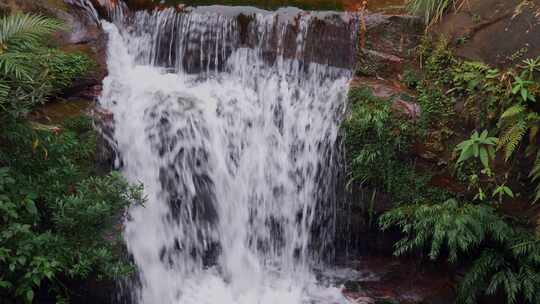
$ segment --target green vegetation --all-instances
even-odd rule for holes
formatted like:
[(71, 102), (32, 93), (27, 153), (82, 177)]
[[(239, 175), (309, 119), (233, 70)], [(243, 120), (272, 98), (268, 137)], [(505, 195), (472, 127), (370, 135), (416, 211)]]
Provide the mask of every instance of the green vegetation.
[(35, 105), (43, 102), (51, 95), (70, 86), (73, 80), (91, 67), (91, 61), (85, 56), (81, 54), (67, 54), (46, 46), (44, 41), (48, 35), (54, 31), (61, 28), (61, 23), (54, 19), (33, 15), (16, 14), (7, 16), (0, 19), (0, 110), (7, 112), (12, 117), (24, 116)]
[(473, 158), (479, 158), (481, 162), (485, 169), (490, 170), (490, 163), (495, 157), (495, 147), (497, 144), (498, 139), (495, 137), (488, 137), (488, 132), (489, 131), (485, 130), (479, 135), (477, 131), (476, 131), (471, 135), (470, 139), (464, 141), (457, 145), (456, 149), (461, 152), (457, 162), (458, 165), (463, 163)]
[(349, 93), (349, 100), (351, 108), (349, 117), (343, 122), (342, 127), (345, 135), (344, 142), (346, 149), (346, 156), (348, 164), (348, 187), (360, 187), (372, 190), (372, 198), (378, 193), (388, 194), (395, 203), (409, 202), (430, 197), (437, 191), (439, 196), (441, 192), (426, 186), (429, 176), (415, 173), (414, 160), (406, 158), (406, 154), (415, 135), (415, 127), (408, 121), (396, 118), (391, 109), (392, 99), (384, 99), (375, 97), (369, 88), (361, 87), (351, 89)]
[(400, 193), (401, 186), (393, 183), (395, 174), (403, 176), (413, 174), (403, 167), (398, 157), (399, 152), (407, 149), (407, 133), (410, 128), (409, 124), (396, 122), (390, 115), (390, 101), (374, 97), (369, 89), (363, 88), (350, 90), (349, 99), (352, 107), (350, 117), (344, 122), (343, 126), (346, 135), (345, 140), (348, 150), (351, 166), (349, 183), (359, 183), (363, 185), (374, 187), (381, 184), (383, 192)]
[(0, 299), (7, 301), (32, 303), (36, 298), (56, 298), (57, 302), (67, 302), (72, 291), (67, 288), (67, 283), (79, 280), (113, 278), (129, 273), (132, 267), (121, 259), (123, 253), (118, 238), (119, 233), (115, 227), (120, 223), (123, 212), (129, 204), (142, 201), (141, 188), (130, 185), (117, 173), (100, 176), (94, 170), (94, 157), (96, 146), (96, 135), (90, 118), (84, 116), (69, 120), (58, 126), (45, 125), (29, 121), (26, 114), (39, 104), (70, 86), (75, 79), (84, 75), (91, 67), (91, 60), (84, 55), (64, 53), (47, 45), (48, 35), (62, 26), (57, 20), (39, 16), (21, 14), (1, 17), (0, 22), (0, 142)]
[(413, 204), (393, 209), (381, 217), (380, 222), (382, 229), (388, 229), (393, 226), (399, 227), (404, 234), (404, 238), (395, 244), (396, 254), (401, 255), (413, 251), (426, 249), (430, 259), (437, 259), (444, 253), (448, 256), (448, 260), (453, 263), (462, 260), (468, 260), (471, 256), (475, 258), (459, 284), (458, 297), (459, 303), (475, 304), (479, 295), (494, 295), (501, 290), (506, 294), (507, 303), (540, 303), (540, 270), (540, 244), (531, 234), (515, 228), (501, 217), (494, 208), (483, 204), (460, 203), (452, 199), (442, 203)]
[(458, 0), (407, 0), (407, 9), (410, 13), (415, 15), (419, 15), (423, 17), (425, 21), (425, 23), (429, 25), (435, 22), (438, 22), (449, 8), (452, 7), (456, 8)]
[[(419, 119), (413, 123), (404, 122), (389, 111), (391, 100), (378, 100), (353, 92), (350, 97), (352, 115), (344, 122), (345, 138), (349, 173), (352, 181), (361, 181), (360, 185), (366, 190), (382, 192), (389, 195), (395, 207), (379, 218), (380, 229), (385, 230), (397, 228), (404, 236), (395, 246), (395, 255), (424, 252), (430, 260), (447, 258), (448, 262), (465, 266), (467, 270), (459, 282), (458, 303), (476, 303), (479, 297), (504, 294), (508, 303), (540, 303), (540, 252), (539, 227), (533, 217), (509, 217), (504, 211), (507, 204), (520, 204), (531, 209), (540, 196), (540, 153), (538, 147), (539, 114), (536, 102), (540, 96), (540, 82), (539, 59), (524, 60), (522, 64), (504, 71), (492, 68), (482, 63), (465, 61), (455, 58), (444, 40), (434, 44), (427, 38), (417, 49), (421, 64), (421, 71), (407, 71), (403, 78), (405, 84), (416, 93), (416, 101), (422, 109)], [(439, 163), (448, 164), (458, 183), (464, 183), (462, 190), (453, 193), (429, 182), (431, 169), (415, 167), (415, 155), (410, 147), (420, 141), (436, 158)], [(532, 168), (524, 177), (523, 168)], [(410, 175), (400, 175), (404, 167)], [(411, 188), (412, 180), (416, 180), (417, 187)], [(400, 185), (394, 188), (387, 184)]]

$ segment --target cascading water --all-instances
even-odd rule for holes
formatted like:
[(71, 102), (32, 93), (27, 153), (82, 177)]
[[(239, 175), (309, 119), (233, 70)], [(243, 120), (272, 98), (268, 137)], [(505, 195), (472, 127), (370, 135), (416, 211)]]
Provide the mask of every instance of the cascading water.
[[(325, 286), (316, 280), (313, 268), (329, 248), (336, 201), (334, 186), (336, 181), (338, 153), (336, 147), (338, 124), (343, 113), (350, 70), (308, 61), (312, 44), (306, 39), (316, 19), (307, 14), (253, 10), (246, 25), (228, 13), (229, 8), (220, 8), (181, 14), (172, 9), (125, 14), (120, 10), (111, 14), (114, 23), (102, 22), (109, 36), (108, 55), (109, 72), (99, 104), (114, 114), (114, 139), (123, 164), (122, 173), (131, 181), (143, 183), (148, 200), (145, 206), (133, 207), (125, 224), (125, 241), (138, 269), (140, 282), (133, 292), (137, 303), (180, 303), (192, 304), (217, 303), (260, 304), (339, 303), (344, 301), (337, 288)], [(354, 45), (355, 33), (351, 30), (349, 38)]]

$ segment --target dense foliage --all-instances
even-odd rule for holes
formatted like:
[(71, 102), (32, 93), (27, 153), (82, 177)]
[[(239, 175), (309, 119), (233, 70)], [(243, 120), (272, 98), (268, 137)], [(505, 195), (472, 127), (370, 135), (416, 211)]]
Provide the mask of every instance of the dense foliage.
[[(427, 38), (418, 49), (421, 71), (409, 70), (404, 75), (403, 80), (414, 92), (421, 109), (420, 117), (413, 124), (403, 122), (399, 116), (389, 110), (392, 99), (373, 102), (373, 98), (351, 93), (351, 114), (344, 124), (346, 149), (348, 158), (348, 170), (352, 180), (360, 180), (367, 190), (375, 189), (389, 195), (396, 206), (381, 217), (379, 223), (382, 230), (398, 228), (404, 237), (395, 244), (395, 255), (424, 252), (429, 259), (447, 258), (449, 262), (466, 266), (467, 270), (459, 282), (458, 299), (460, 303), (476, 303), (479, 296), (504, 294), (508, 303), (540, 303), (540, 241), (535, 229), (536, 223), (526, 218), (507, 217), (502, 208), (504, 204), (526, 204), (525, 199), (532, 206), (539, 196), (540, 165), (537, 136), (539, 126), (537, 101), (540, 96), (539, 60), (525, 60), (513, 68), (502, 71), (478, 62), (463, 61), (455, 58), (444, 40), (435, 44)], [(457, 182), (463, 183), (466, 190), (454, 193), (430, 186), (428, 173), (416, 167), (410, 148), (418, 141), (432, 153), (439, 153), (438, 162), (449, 166)], [(402, 176), (398, 168), (407, 168), (410, 176)], [(422, 185), (410, 188), (412, 178)], [(388, 183), (400, 185), (396, 188), (386, 187)], [(521, 174), (524, 169), (532, 168), (526, 175)], [(403, 133), (398, 126), (408, 126)], [(364, 155), (385, 156), (369, 158)]]
[(407, 138), (410, 127), (407, 123), (401, 123), (391, 118), (390, 101), (374, 97), (368, 88), (358, 88), (350, 90), (349, 99), (351, 106), (351, 114), (343, 124), (346, 136), (345, 143), (348, 147), (347, 151), (351, 166), (350, 171), (349, 183), (358, 183), (365, 186), (375, 187), (380, 184), (383, 192), (400, 193), (402, 184), (393, 183), (395, 180), (410, 177), (412, 182), (413, 176), (408, 167), (400, 165), (403, 163), (399, 159), (399, 152), (407, 148)]
[(415, 169), (414, 160), (406, 155), (418, 131), (418, 126), (406, 120), (398, 118), (391, 108), (392, 99), (376, 98), (368, 87), (351, 88), (349, 94), (350, 114), (341, 126), (345, 134), (344, 141), (348, 166), (348, 188), (353, 186), (373, 190), (372, 195), (379, 193), (387, 194), (396, 204), (413, 202), (431, 198), (434, 195), (438, 197), (447, 195), (441, 190), (427, 187), (428, 175), (424, 174), (418, 174)]
[(0, 18), (0, 140), (0, 297), (3, 302), (31, 302), (48, 294), (59, 302), (68, 301), (71, 291), (66, 287), (68, 282), (77, 280), (111, 278), (126, 274), (132, 267), (121, 260), (122, 252), (118, 238), (121, 219), (125, 209), (130, 203), (142, 201), (140, 187), (130, 186), (117, 172), (99, 176), (94, 169), (94, 157), (96, 146), (96, 136), (90, 118), (83, 116), (65, 121), (61, 126), (51, 126), (29, 121), (26, 114), (49, 97), (69, 87), (74, 79), (83, 76), (91, 66), (91, 60), (84, 55), (64, 53), (47, 45), (46, 39), (50, 33), (62, 26), (57, 20), (31, 15), (12, 15)]
[(515, 229), (500, 216), (492, 206), (460, 203), (453, 198), (445, 202), (437, 204), (413, 204), (400, 207), (386, 213), (380, 220), (383, 230), (397, 225), (406, 236), (395, 245), (397, 256), (413, 251), (426, 249), (430, 259), (438, 259), (444, 252), (448, 257), (449, 261), (454, 263), (460, 260), (467, 260), (472, 254), (474, 258), (470, 267), (461, 281), (458, 292), (459, 303), (475, 303), (479, 295), (495, 295), (500, 289), (506, 293), (507, 303), (540, 303), (540, 243), (530, 234), (520, 229)]

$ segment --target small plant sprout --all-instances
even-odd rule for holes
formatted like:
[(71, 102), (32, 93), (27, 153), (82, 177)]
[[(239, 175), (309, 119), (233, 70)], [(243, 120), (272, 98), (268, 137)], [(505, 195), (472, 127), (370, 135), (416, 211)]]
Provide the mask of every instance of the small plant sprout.
[(498, 138), (494, 137), (490, 137), (487, 130), (485, 130), (480, 134), (476, 131), (471, 135), (470, 139), (464, 141), (457, 145), (457, 150), (460, 151), (460, 155), (457, 161), (458, 165), (463, 163), (472, 158), (479, 158), (481, 162), (485, 169), (490, 169), (489, 163), (495, 156), (496, 151), (495, 148), (497, 146)]
[(520, 66), (524, 69), (523, 70), (521, 76), (526, 79), (530, 80), (534, 78), (535, 71), (536, 72), (540, 72), (540, 57), (538, 57), (534, 59), (527, 59), (523, 60), (523, 65)]
[(513, 95), (519, 95), (522, 99), (525, 102), (530, 101), (535, 102), (536, 100), (535, 96), (531, 93), (530, 88), (530, 86), (534, 84), (534, 82), (530, 80), (525, 80), (518, 76), (516, 76), (514, 82), (512, 86), (512, 91), (511, 91)]
[(500, 185), (498, 185), (495, 189), (492, 194), (492, 197), (497, 197), (499, 205), (500, 204), (501, 204), (503, 200), (504, 197), (507, 196), (511, 198), (514, 198), (514, 194), (512, 190), (507, 186), (504, 184)]

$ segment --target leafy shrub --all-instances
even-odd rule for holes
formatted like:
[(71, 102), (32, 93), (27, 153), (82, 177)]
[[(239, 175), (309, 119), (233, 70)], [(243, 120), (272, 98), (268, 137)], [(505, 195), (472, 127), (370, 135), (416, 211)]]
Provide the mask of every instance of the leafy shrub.
[(420, 118), (420, 128), (425, 130), (431, 127), (441, 128), (442, 129), (452, 121), (455, 115), (454, 109), (455, 99), (452, 95), (448, 94), (444, 88), (449, 83), (452, 81), (452, 75), (447, 71), (457, 62), (453, 55), (448, 49), (446, 41), (442, 40), (435, 44), (429, 37), (424, 37), (417, 49), (418, 54), (422, 63), (422, 70), (423, 74), (415, 88), (417, 95), (417, 102), (422, 110)]
[[(36, 130), (25, 123), (9, 124), (0, 136), (4, 148), (0, 151), (0, 228), (0, 295), (24, 299), (31, 302), (37, 289), (45, 283), (50, 285), (51, 292), (59, 297), (67, 297), (70, 293), (62, 288), (64, 280), (85, 279), (92, 275), (98, 278), (115, 277), (129, 272), (131, 267), (120, 260), (119, 240), (112, 236), (119, 234), (112, 229), (118, 224), (124, 209), (131, 203), (142, 201), (140, 188), (129, 185), (119, 174), (115, 173), (100, 177), (91, 176), (95, 142), (92, 136), (66, 129), (58, 133), (48, 130)], [(88, 124), (82, 131), (93, 133), (86, 118), (77, 124)]]
[(349, 169), (350, 178), (349, 183), (358, 183), (365, 186), (380, 188), (384, 192), (398, 195), (405, 194), (403, 187), (414, 187), (416, 177), (411, 166), (404, 164), (399, 158), (399, 153), (407, 149), (412, 127), (406, 122), (391, 116), (391, 100), (374, 97), (369, 88), (353, 88), (349, 94), (349, 101), (351, 105), (350, 115), (342, 125), (345, 135), (344, 141), (347, 152), (347, 156), (351, 165)]
[(416, 89), (419, 84), (421, 79), (419, 75), (413, 70), (408, 69), (403, 72), (403, 76), (402, 81), (408, 88), (412, 89)]
[[(537, 154), (529, 176), (534, 183), (540, 181), (540, 154), (537, 135), (539, 130), (537, 106), (535, 105), (540, 89), (538, 60), (528, 60), (514, 70), (500, 71), (478, 62), (469, 62), (457, 60), (444, 42), (434, 44), (425, 39), (418, 49), (422, 65), (423, 77), (414, 87), (422, 109), (421, 128), (443, 130), (449, 126), (457, 130), (466, 131), (467, 124), (452, 125), (453, 118), (457, 118), (454, 108), (455, 100), (464, 101), (464, 108), (459, 116), (472, 114), (477, 129), (484, 128), (491, 131), (477, 132), (457, 146), (459, 154), (457, 172), (466, 174), (469, 185), (468, 191), (458, 194), (481, 204), (461, 203), (454, 198), (442, 200), (435, 196), (422, 195), (408, 204), (404, 202), (380, 218), (380, 229), (399, 228), (403, 234), (403, 238), (395, 244), (395, 254), (400, 255), (419, 251), (426, 252), (430, 260), (447, 256), (449, 262), (465, 264), (469, 266), (460, 282), (458, 295), (460, 303), (476, 303), (478, 296), (504, 294), (508, 303), (540, 303), (540, 241), (532, 232), (510, 219), (501, 217), (492, 206), (496, 197), (501, 204), (504, 197), (515, 198), (514, 191), (509, 187), (517, 184), (519, 176), (510, 179), (511, 167), (530, 163), (529, 157)], [(505, 151), (505, 160), (513, 159), (508, 169), (493, 162), (499, 150)], [(540, 186), (536, 186), (536, 200), (540, 198)], [(489, 137), (489, 133), (498, 134), (499, 138)]]
[(131, 272), (131, 266), (121, 259), (122, 252), (117, 231), (125, 209), (130, 203), (142, 202), (141, 187), (130, 185), (117, 173), (97, 177), (94, 167), (96, 137), (90, 117), (82, 117), (68, 121), (61, 127), (43, 125), (25, 120), (25, 114), (37, 104), (71, 86), (74, 79), (81, 77), (91, 68), (92, 63), (85, 55), (69, 54), (47, 47), (46, 39), (50, 33), (62, 27), (60, 21), (40, 16), (19, 14), (0, 17), (0, 123), (3, 127), (0, 131), (0, 299), (29, 303), (47, 291), (60, 302), (67, 300), (71, 291), (65, 288), (67, 282), (75, 280), (113, 278)]
[(435, 125), (441, 127), (448, 124), (452, 119), (454, 115), (454, 99), (445, 94), (438, 86), (437, 84), (430, 84), (424, 81), (417, 87), (418, 93), (417, 101), (422, 110), (420, 120), (421, 126), (425, 129)]
[(395, 244), (395, 254), (400, 255), (419, 250), (427, 250), (429, 258), (434, 260), (447, 253), (449, 261), (453, 263), (473, 257), (472, 265), (461, 281), (458, 292), (459, 303), (474, 304), (479, 295), (494, 295), (500, 290), (504, 291), (508, 303), (538, 303), (540, 299), (540, 271), (540, 243), (529, 233), (514, 228), (499, 216), (493, 208), (486, 205), (461, 204), (452, 199), (440, 204), (412, 204), (393, 209), (380, 217), (380, 225), (383, 230), (396, 226), (403, 232), (404, 238)]
[(457, 61), (452, 52), (449, 48), (448, 41), (441, 39), (434, 42), (432, 38), (426, 35), (422, 39), (420, 44), (417, 48), (417, 53), (422, 63), (422, 69), (425, 75), (437, 84), (449, 84), (452, 80), (452, 75), (448, 73), (448, 69), (456, 65)]

